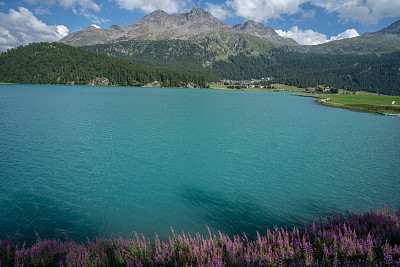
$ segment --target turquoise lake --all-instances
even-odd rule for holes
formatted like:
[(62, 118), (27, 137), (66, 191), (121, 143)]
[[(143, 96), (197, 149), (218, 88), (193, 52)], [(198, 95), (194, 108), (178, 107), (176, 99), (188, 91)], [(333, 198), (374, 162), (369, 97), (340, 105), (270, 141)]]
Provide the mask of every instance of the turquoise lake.
[(246, 233), (250, 238), (275, 226), (299, 226), (329, 215), (332, 210), (339, 212), (364, 212), (384, 204), (400, 209), (400, 119), (379, 115), (321, 106), (314, 99), (299, 97), (283, 93), (162, 88), (95, 87), (75, 86), (0, 85), (0, 238), (11, 237), (18, 240), (35, 240), (35, 231), (43, 238), (71, 238), (78, 241), (98, 237), (132, 237), (136, 231), (152, 238), (156, 231), (163, 239), (171, 235), (171, 227), (178, 232), (207, 234), (206, 224), (213, 230), (232, 235)]

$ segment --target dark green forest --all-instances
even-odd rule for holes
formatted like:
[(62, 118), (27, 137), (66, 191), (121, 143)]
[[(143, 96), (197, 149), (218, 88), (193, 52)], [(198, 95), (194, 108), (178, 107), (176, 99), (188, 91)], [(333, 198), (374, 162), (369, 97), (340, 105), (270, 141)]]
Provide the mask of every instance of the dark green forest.
[(108, 79), (109, 85), (130, 86), (140, 86), (155, 81), (159, 81), (163, 87), (176, 87), (185, 86), (189, 83), (201, 87), (205, 87), (205, 78), (195, 74), (185, 73), (174, 70), (147, 66), (142, 64), (134, 63), (130, 61), (88, 51), (59, 43), (33, 43), (26, 46), (22, 46), (3, 52), (0, 56), (0, 81), (8, 83), (51, 84), (66, 84), (87, 85), (97, 79)]
[(161, 40), (157, 41), (139, 40), (130, 40), (107, 44), (103, 44), (88, 46), (83, 46), (79, 48), (95, 52), (109, 55), (120, 58), (124, 58), (134, 62), (140, 63), (152, 66), (163, 67), (185, 72), (189, 71), (192, 73), (204, 76), (210, 81), (214, 81), (222, 79), (224, 75), (220, 70), (204, 66), (208, 59), (217, 56), (217, 54), (196, 43), (184, 40)]
[(302, 53), (278, 49), (269, 50), (267, 55), (253, 55), (242, 53), (228, 57), (226, 61), (210, 61), (216, 55), (200, 45), (180, 40), (166, 40), (162, 41), (131, 41), (105, 45), (98, 45), (84, 48), (97, 52), (92, 52), (58, 43), (36, 43), (10, 50), (0, 55), (0, 81), (12, 83), (55, 84), (72, 84), (86, 85), (99, 78), (107, 78), (110, 85), (131, 86), (140, 86), (158, 80), (164, 87), (178, 87), (185, 86), (189, 83), (202, 87), (206, 87), (206, 81), (217, 81), (223, 79), (244, 80), (254, 78), (271, 77), (273, 82), (307, 88), (323, 85), (354, 91), (363, 90), (381, 94), (400, 95), (400, 52), (377, 55), (342, 55), (307, 53)]
[(246, 79), (264, 77), (273, 77), (273, 82), (297, 86), (302, 88), (315, 87), (318, 85), (322, 85), (355, 91), (362, 90), (381, 94), (396, 95), (400, 95), (400, 52), (378, 55), (364, 55), (362, 56), (352, 55), (305, 54), (293, 52), (283, 52), (282, 50), (272, 51), (270, 56), (266, 56), (250, 57), (243, 54), (229, 57), (228, 62), (216, 62), (212, 67), (219, 70), (231, 79)]
[(230, 79), (241, 80), (254, 78), (269, 77), (274, 78), (273, 82), (296, 86), (304, 88), (322, 85), (355, 91), (362, 90), (381, 94), (400, 95), (400, 52), (377, 55), (373, 54), (367, 55), (343, 55), (323, 53), (304, 53), (289, 51), (282, 48), (269, 50), (267, 55), (254, 56), (249, 53), (241, 53), (230, 57), (225, 61), (210, 60), (217, 55), (204, 47), (188, 41), (176, 40), (146, 41), (135, 40), (109, 44), (81, 47), (85, 49), (128, 59), (132, 61), (160, 67), (165, 67), (181, 71), (188, 71), (192, 73), (205, 76), (208, 81), (217, 81), (223, 79)]

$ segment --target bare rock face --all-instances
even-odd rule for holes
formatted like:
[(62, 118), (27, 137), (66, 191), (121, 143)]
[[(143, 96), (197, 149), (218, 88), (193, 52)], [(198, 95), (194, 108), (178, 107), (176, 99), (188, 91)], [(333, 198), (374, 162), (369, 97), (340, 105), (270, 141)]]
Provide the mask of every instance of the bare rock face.
[(219, 29), (230, 29), (233, 28), (214, 17), (208, 12), (198, 7), (195, 7), (188, 13), (170, 15), (163, 11), (159, 10), (152, 12), (136, 22), (130, 25), (124, 27), (124, 34), (118, 37), (122, 39), (140, 39), (149, 40), (172, 39), (179, 39), (186, 40), (200, 33), (212, 31)]
[(108, 79), (104, 77), (98, 77), (94, 80), (92, 81), (87, 85), (94, 86), (108, 86), (110, 84), (109, 79)]
[(389, 26), (379, 31), (375, 32), (375, 34), (395, 34), (400, 35), (400, 20), (397, 20), (399, 21), (393, 23)]
[(155, 81), (151, 83), (149, 83), (143, 86), (144, 87), (161, 87), (161, 83), (159, 81)]
[[(297, 44), (293, 39), (281, 37), (271, 28), (261, 23), (250, 20), (244, 23), (231, 27), (199, 7), (195, 7), (190, 12), (181, 14), (169, 14), (160, 10), (156, 10), (130, 25), (124, 26), (113, 25), (105, 29), (90, 27), (80, 31), (74, 32), (59, 41), (63, 43), (75, 46), (89, 46), (99, 44), (113, 45), (121, 41), (139, 41), (182, 40), (198, 45), (206, 51), (214, 54), (214, 58), (207, 58), (204, 62), (223, 60), (230, 56), (243, 52), (249, 55), (267, 54), (270, 49), (284, 47), (291, 51), (342, 54), (361, 54), (394, 52), (400, 50), (400, 20), (394, 23), (388, 27), (377, 32), (350, 39), (345, 39), (314, 46), (306, 46)], [(125, 55), (129, 55), (129, 51), (122, 51)]]
[(72, 33), (60, 40), (63, 43), (76, 46), (84, 46), (98, 44), (102, 44), (119, 41), (130, 40), (151, 40), (176, 39), (187, 40), (192, 37), (205, 32), (209, 32), (219, 30), (234, 30), (233, 28), (213, 16), (208, 12), (196, 6), (188, 13), (170, 15), (163, 11), (157, 10), (147, 15), (130, 25), (124, 26), (113, 25), (105, 29), (91, 27)]
[(110, 33), (98, 28), (91, 26), (87, 28), (86, 29), (74, 32), (68, 35), (59, 41), (67, 45), (78, 46), (91, 45), (108, 43), (111, 39), (110, 37)]
[(259, 37), (272, 37), (279, 36), (272, 28), (268, 27), (261, 23), (253, 21), (254, 20), (249, 20), (245, 22), (244, 23), (235, 25), (234, 28), (238, 29)]
[(234, 28), (236, 29), (247, 33), (277, 44), (289, 46), (298, 46), (297, 42), (290, 38), (284, 38), (280, 36), (271, 28), (261, 23), (250, 20), (241, 24), (235, 25)]
[(387, 39), (400, 39), (400, 20), (396, 22), (385, 28), (374, 33), (372, 34), (374, 35), (378, 35)]

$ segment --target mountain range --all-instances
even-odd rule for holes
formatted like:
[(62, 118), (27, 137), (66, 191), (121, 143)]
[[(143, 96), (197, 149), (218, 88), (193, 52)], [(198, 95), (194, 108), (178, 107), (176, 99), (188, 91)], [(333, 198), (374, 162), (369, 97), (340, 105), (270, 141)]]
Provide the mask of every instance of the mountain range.
[(254, 36), (279, 45), (289, 45), (296, 46), (298, 45), (294, 40), (282, 38), (272, 29), (260, 23), (249, 21), (232, 27), (216, 18), (206, 11), (196, 6), (188, 13), (170, 15), (163, 11), (158, 10), (151, 13), (130, 25), (124, 26), (120, 26), (114, 25), (104, 29), (91, 26), (85, 29), (73, 33), (63, 38), (61, 41), (66, 44), (77, 46), (83, 46), (108, 43), (131, 40), (150, 40), (154, 41), (161, 40), (187, 40), (195, 42), (204, 42), (204, 39), (214, 39), (215, 42), (221, 41), (221, 45), (231, 47), (230, 43), (234, 40), (251, 40)]
[[(314, 46), (299, 45), (294, 40), (281, 37), (271, 28), (252, 20), (233, 26), (228, 25), (197, 6), (187, 13), (171, 15), (159, 10), (151, 13), (130, 25), (124, 26), (113, 25), (105, 29), (92, 26), (70, 34), (59, 41), (69, 46), (58, 46), (54, 51), (43, 44), (39, 46), (29, 45), (27, 49), (18, 49), (1, 54), (0, 63), (5, 69), (2, 80), (12, 82), (27, 82), (31, 80), (36, 83), (43, 81), (54, 83), (78, 81), (83, 84), (107, 78), (111, 84), (135, 85), (152, 81), (151, 77), (159, 75), (140, 74), (140, 68), (126, 63), (130, 61), (160, 68), (156, 69), (147, 68), (149, 73), (161, 73), (158, 79), (165, 76), (175, 77), (162, 80), (162, 85), (170, 86), (193, 83), (199, 85), (207, 81), (216, 81), (224, 79), (237, 80), (270, 77), (273, 82), (307, 88), (321, 85), (345, 89), (352, 91), (363, 90), (385, 94), (400, 95), (400, 21), (394, 23), (386, 28), (376, 32), (349, 39), (344, 39)], [(44, 71), (43, 77), (36, 75), (34, 70), (39, 68), (17, 63), (26, 57), (26, 50), (33, 55), (42, 55), (31, 60)], [(126, 66), (120, 74), (115, 65), (114, 57), (128, 59), (118, 64)], [(43, 54), (40, 49), (53, 52), (51, 59)], [(95, 67), (90, 67), (91, 62), (85, 62), (85, 58), (96, 60)], [(112, 57), (96, 57), (104, 54)], [(72, 46), (78, 47), (73, 49), (68, 49)], [(60, 59), (56, 55), (63, 55)], [(79, 73), (85, 73), (84, 77)]]
[(125, 41), (140, 41), (182, 40), (197, 44), (218, 55), (210, 60), (225, 60), (227, 55), (234, 55), (241, 52), (246, 52), (250, 54), (267, 54), (268, 50), (279, 47), (284, 47), (291, 51), (339, 54), (355, 54), (386, 53), (400, 50), (400, 20), (394, 23), (388, 27), (374, 33), (367, 33), (361, 36), (349, 39), (344, 39), (313, 46), (300, 45), (292, 39), (279, 36), (273, 29), (261, 23), (250, 20), (232, 27), (216, 18), (208, 12), (196, 6), (190, 12), (181, 14), (168, 14), (160, 9), (147, 15), (130, 25), (124, 26), (113, 25), (105, 29), (91, 26), (83, 30), (77, 31), (63, 38), (60, 42), (75, 46), (87, 46), (103, 44), (113, 44)]

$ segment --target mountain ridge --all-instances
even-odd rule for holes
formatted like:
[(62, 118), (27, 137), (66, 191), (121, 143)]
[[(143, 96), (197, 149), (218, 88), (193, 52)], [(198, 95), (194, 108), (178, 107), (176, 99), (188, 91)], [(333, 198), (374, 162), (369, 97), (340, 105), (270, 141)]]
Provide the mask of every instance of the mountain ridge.
[(192, 40), (197, 40), (204, 37), (205, 33), (209, 34), (219, 32), (224, 32), (231, 35), (246, 34), (257, 37), (277, 45), (284, 46), (294, 46), (298, 44), (293, 40), (281, 37), (272, 29), (258, 22), (251, 21), (236, 25), (233, 27), (216, 18), (210, 13), (199, 7), (194, 7), (190, 12), (179, 14), (169, 14), (161, 10), (153, 11), (132, 24), (124, 26), (113, 25), (105, 29), (99, 29), (92, 27), (71, 33), (59, 41), (62, 43), (75, 46), (83, 46), (108, 43), (131, 40), (163, 40), (167, 39)]
[[(123, 26), (113, 25), (105, 29), (91, 27), (72, 33), (59, 41), (63, 43), (75, 46), (83, 46), (113, 43), (121, 41), (138, 40), (150, 40), (154, 41), (175, 39), (186, 40), (200, 44), (213, 42), (213, 47), (221, 56), (214, 59), (225, 60), (227, 56), (241, 52), (246, 52), (251, 55), (258, 54), (268, 54), (266, 50), (255, 49), (253, 42), (259, 43), (266, 42), (271, 45), (260, 45), (264, 47), (285, 47), (289, 50), (305, 53), (358, 54), (377, 54), (396, 51), (400, 51), (400, 20), (383, 29), (373, 33), (367, 33), (357, 37), (333, 41), (318, 45), (300, 45), (292, 39), (279, 36), (273, 29), (261, 23), (250, 20), (243, 23), (231, 26), (221, 21), (208, 12), (199, 7), (194, 7), (190, 12), (178, 14), (169, 14), (161, 10), (151, 12), (132, 24)], [(246, 46), (240, 45), (246, 42)], [(261, 39), (257, 41), (254, 37)]]
[(400, 46), (397, 22), (375, 33), (367, 33), (358, 37), (339, 40), (313, 46), (299, 45), (295, 41), (281, 37), (271, 28), (261, 23), (250, 20), (231, 27), (200, 8), (195, 8), (187, 13), (171, 15), (159, 10), (151, 13), (130, 25), (124, 26), (113, 25), (103, 30), (92, 27), (73, 33), (61, 40), (90, 51), (127, 59), (134, 62), (202, 75), (210, 81), (225, 79), (249, 79), (263, 77), (272, 77), (277, 82), (303, 87), (316, 86), (320, 84), (351, 90), (367, 90), (376, 92), (375, 88), (379, 88), (379, 92), (385, 92), (389, 94), (399, 94), (400, 65), (399, 64)]

